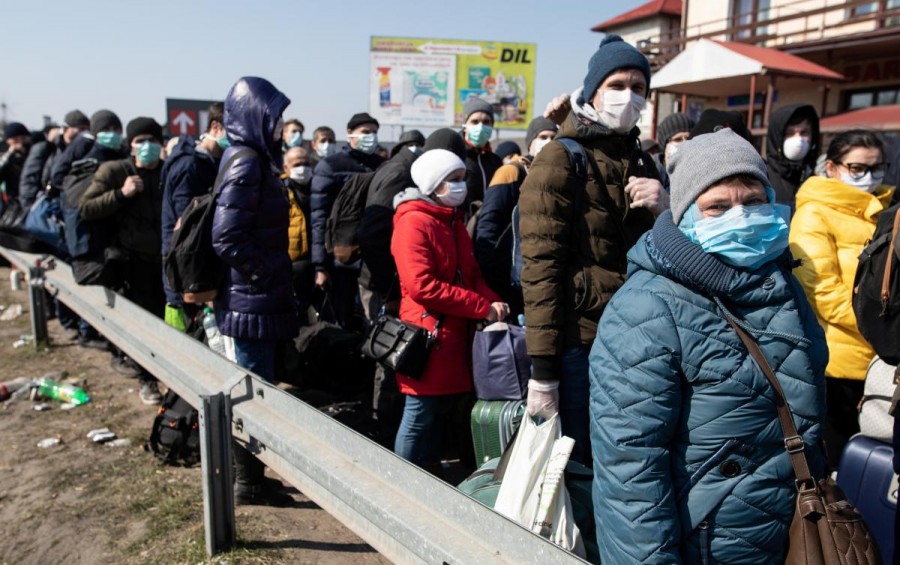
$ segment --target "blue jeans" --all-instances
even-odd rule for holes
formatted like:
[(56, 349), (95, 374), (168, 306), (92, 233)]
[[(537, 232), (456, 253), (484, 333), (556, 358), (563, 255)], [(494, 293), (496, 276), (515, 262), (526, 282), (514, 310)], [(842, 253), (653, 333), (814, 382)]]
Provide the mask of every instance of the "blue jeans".
[(254, 373), (269, 382), (275, 382), (275, 359), (276, 343), (267, 341), (236, 338), (233, 338), (235, 352), (236, 364)]
[(430, 396), (405, 395), (405, 403), (402, 417), (395, 441), (394, 450), (397, 455), (421, 467), (431, 470), (439, 464), (445, 429), (449, 429), (451, 437), (461, 463), (474, 469), (474, 453), (469, 425), (469, 419), (474, 401), (471, 393)]
[(589, 361), (590, 345), (566, 348), (561, 357), (562, 372), (559, 390), (559, 412), (563, 435), (570, 437), (576, 441), (570, 458), (590, 467), (592, 463), (590, 440), (589, 411), (590, 390), (589, 373)]

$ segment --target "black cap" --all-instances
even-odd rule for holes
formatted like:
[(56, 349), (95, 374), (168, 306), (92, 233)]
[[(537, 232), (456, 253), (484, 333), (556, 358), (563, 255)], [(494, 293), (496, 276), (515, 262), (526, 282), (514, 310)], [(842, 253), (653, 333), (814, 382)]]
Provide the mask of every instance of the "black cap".
[(127, 126), (127, 138), (129, 143), (136, 137), (142, 135), (152, 135), (157, 141), (162, 142), (163, 138), (162, 131), (162, 127), (154, 119), (147, 117), (139, 117), (130, 121)]
[(435, 131), (427, 138), (423, 149), (426, 151), (433, 149), (443, 149), (451, 151), (464, 161), (466, 160), (466, 144), (459, 132), (449, 128), (443, 128)]
[(364, 124), (370, 123), (380, 126), (378, 121), (373, 117), (367, 113), (363, 112), (364, 113), (358, 113), (353, 115), (347, 125), (347, 130), (352, 130)]
[(67, 113), (64, 118), (64, 125), (67, 127), (90, 127), (90, 120), (84, 113), (76, 109)]
[(502, 159), (514, 155), (522, 155), (521, 149), (517, 143), (508, 139), (498, 145), (494, 152), (496, 155)]
[(27, 136), (31, 138), (31, 133), (26, 126), (18, 122), (11, 122), (4, 127), (3, 136), (3, 140), (21, 136)]
[(396, 145), (390, 151), (392, 157), (398, 153), (402, 148), (411, 145), (415, 145), (424, 146), (425, 142), (425, 136), (418, 130), (414, 129), (403, 133), (400, 137)]
[(123, 129), (122, 123), (118, 116), (112, 111), (103, 109), (96, 112), (92, 115), (90, 120), (91, 128), (91, 133), (95, 135), (100, 132), (112, 128)]
[(752, 135), (746, 126), (740, 113), (736, 111), (723, 111), (715, 109), (707, 109), (701, 115), (695, 126), (690, 132), (690, 138), (709, 133), (713, 133), (725, 128), (729, 128), (748, 141), (752, 143), (753, 139)]

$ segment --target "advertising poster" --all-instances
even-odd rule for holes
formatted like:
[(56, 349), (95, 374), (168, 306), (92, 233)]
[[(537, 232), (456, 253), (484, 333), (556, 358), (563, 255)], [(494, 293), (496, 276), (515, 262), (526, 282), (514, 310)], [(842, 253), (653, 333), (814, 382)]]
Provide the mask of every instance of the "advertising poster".
[(533, 113), (536, 44), (413, 38), (372, 37), (370, 53), (370, 96), (369, 113), (384, 124), (412, 126), (445, 126), (460, 125), (463, 120), (463, 107), (468, 97), (479, 97), (489, 102), (494, 108), (495, 129), (526, 129)]

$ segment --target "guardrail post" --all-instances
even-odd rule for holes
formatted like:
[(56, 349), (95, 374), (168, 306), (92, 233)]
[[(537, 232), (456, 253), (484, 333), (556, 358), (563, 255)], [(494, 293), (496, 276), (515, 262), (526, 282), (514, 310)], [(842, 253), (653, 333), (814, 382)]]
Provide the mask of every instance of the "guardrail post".
[(36, 265), (29, 268), (29, 300), (33, 341), (35, 348), (48, 342), (47, 312), (45, 282), (45, 268), (41, 261), (38, 261)]
[(203, 482), (205, 535), (207, 554), (212, 556), (233, 548), (236, 543), (236, 537), (233, 486), (231, 416), (229, 399), (223, 392), (215, 395), (202, 396), (199, 412), (200, 444)]

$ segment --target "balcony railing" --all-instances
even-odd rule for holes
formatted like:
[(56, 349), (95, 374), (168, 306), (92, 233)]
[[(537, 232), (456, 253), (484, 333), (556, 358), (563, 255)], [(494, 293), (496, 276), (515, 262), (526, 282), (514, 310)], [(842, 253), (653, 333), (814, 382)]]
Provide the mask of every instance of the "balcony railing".
[[(870, 33), (897, 26), (900, 33), (900, 4), (890, 0), (849, 0), (843, 3), (817, 7), (812, 9), (800, 9), (799, 5), (809, 5), (809, 0), (798, 0), (757, 11), (733, 15), (727, 18), (702, 22), (687, 27), (682, 35), (681, 30), (671, 30), (638, 43), (638, 48), (649, 58), (654, 69), (664, 65), (681, 51), (688, 43), (704, 38), (741, 42), (766, 47), (783, 48), (787, 46), (796, 46), (821, 40)], [(841, 28), (847, 28), (845, 33), (841, 33)]]

